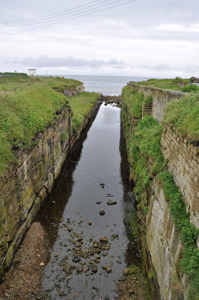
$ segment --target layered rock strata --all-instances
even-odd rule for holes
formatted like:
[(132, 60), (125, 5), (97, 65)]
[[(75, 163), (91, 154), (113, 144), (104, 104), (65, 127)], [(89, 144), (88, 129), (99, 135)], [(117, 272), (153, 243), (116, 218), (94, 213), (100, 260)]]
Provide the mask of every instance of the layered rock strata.
[[(163, 188), (154, 176), (151, 186), (153, 192), (151, 197), (146, 188), (144, 203), (148, 203), (148, 212), (146, 216), (144, 212), (138, 210), (138, 216), (140, 221), (141, 229), (146, 234), (144, 239), (142, 240), (143, 244), (144, 262), (148, 272), (154, 299), (171, 300), (183, 299), (188, 300), (189, 285), (185, 274), (182, 273), (181, 264), (183, 249), (179, 231), (174, 222), (170, 210), (170, 206), (164, 195)], [(196, 228), (199, 228), (199, 149), (198, 145), (189, 143), (166, 124), (163, 127), (161, 141), (161, 150), (168, 162), (167, 166), (169, 171), (173, 176), (175, 183), (179, 188), (187, 207), (187, 211), (190, 212), (190, 221), (194, 224)], [(146, 86), (142, 86), (135, 84), (128, 84), (132, 89), (135, 88), (146, 96), (152, 96), (153, 102), (149, 105), (143, 104), (142, 116), (151, 115), (161, 123), (164, 116), (167, 104), (173, 99), (179, 99), (188, 94), (175, 91), (163, 90)], [(132, 132), (135, 125), (133, 116), (130, 116)], [(127, 115), (130, 112), (126, 111)]]
[(38, 133), (33, 142), (34, 146), (30, 150), (20, 149), (13, 149), (15, 156), (18, 161), (18, 165), (11, 163), (5, 176), (0, 178), (0, 201), (1, 209), (0, 216), (2, 221), (0, 229), (0, 278), (4, 273), (6, 268), (8, 268), (13, 258), (14, 253), (20, 244), (31, 224), (33, 222), (41, 204), (52, 189), (54, 181), (60, 173), (63, 164), (66, 158), (80, 137), (86, 126), (93, 120), (96, 115), (101, 102), (99, 98), (88, 113), (77, 132), (74, 132), (72, 128), (72, 113), (67, 103), (60, 112), (57, 112), (57, 116), (47, 128), (42, 132)]

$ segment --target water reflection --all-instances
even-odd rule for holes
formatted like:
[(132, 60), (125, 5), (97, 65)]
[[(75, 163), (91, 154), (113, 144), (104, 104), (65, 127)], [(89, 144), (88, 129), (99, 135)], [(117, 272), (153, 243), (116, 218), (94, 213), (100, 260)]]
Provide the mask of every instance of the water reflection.
[(37, 219), (42, 225), (48, 235), (49, 241), (50, 242), (49, 246), (52, 247), (57, 239), (58, 227), (62, 219), (64, 210), (70, 197), (72, 193), (74, 182), (73, 177), (73, 173), (77, 166), (81, 156), (84, 141), (87, 137), (87, 132), (92, 124), (89, 124), (83, 133), (81, 138), (68, 155), (64, 164), (60, 175), (55, 181), (53, 188), (51, 192), (47, 197), (39, 212), (38, 211)]
[[(115, 282), (121, 277), (126, 266), (133, 262), (138, 263), (138, 256), (134, 249), (129, 241), (129, 237), (124, 224), (124, 220), (126, 213), (134, 209), (132, 198), (132, 191), (130, 188), (128, 180), (128, 164), (124, 145), (125, 143), (124, 138), (120, 131), (120, 109), (116, 107), (106, 106), (102, 104), (95, 120), (78, 152), (72, 154), (69, 161), (64, 165), (62, 174), (56, 182), (53, 190), (39, 214), (38, 219), (45, 229), (49, 236), (52, 252), (44, 272), (43, 287), (49, 290), (50, 296), (54, 299), (61, 299), (64, 293), (73, 297), (77, 293), (81, 295), (81, 299), (90, 299), (95, 296), (102, 297), (109, 295), (112, 299), (117, 298), (115, 290)], [(93, 240), (99, 241), (100, 238), (106, 236), (110, 244), (110, 250), (100, 253), (100, 262), (97, 262), (98, 271), (95, 275), (91, 272), (84, 272), (78, 275), (77, 270), (77, 265), (71, 276), (67, 276), (63, 269), (63, 261), (67, 255), (67, 265), (73, 265), (72, 258), (75, 252), (74, 245), (79, 235), (83, 237), (83, 251), (88, 251), (93, 244)], [(86, 258), (82, 257), (81, 260), (84, 270), (89, 266), (89, 261), (97, 258), (91, 257)], [(101, 267), (104, 265), (111, 266), (112, 272), (108, 274)], [(117, 201), (117, 205), (111, 206), (106, 204), (112, 194), (111, 200)], [(104, 209), (105, 215), (102, 216), (98, 213)], [(92, 222), (92, 226), (87, 225), (90, 220)], [(71, 227), (68, 231), (68, 223)]]

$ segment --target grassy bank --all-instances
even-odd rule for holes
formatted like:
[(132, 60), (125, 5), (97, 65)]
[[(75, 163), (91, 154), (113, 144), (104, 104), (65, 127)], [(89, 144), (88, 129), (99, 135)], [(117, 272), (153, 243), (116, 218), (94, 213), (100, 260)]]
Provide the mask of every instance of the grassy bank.
[(173, 101), (167, 106), (166, 113), (164, 120), (170, 127), (175, 129), (180, 135), (188, 139), (189, 142), (198, 142), (199, 140), (199, 95), (196, 95), (192, 94), (192, 95), (185, 97), (183, 97), (180, 101), (178, 100)]
[(84, 92), (74, 97), (70, 97), (68, 100), (71, 107), (73, 113), (72, 120), (73, 127), (76, 132), (87, 115), (89, 111), (92, 107), (99, 97), (99, 94)]
[(199, 87), (198, 87), (195, 85), (188, 85), (190, 80), (188, 79), (182, 79), (179, 77), (174, 78), (176, 79), (150, 79), (146, 81), (141, 81), (136, 83), (136, 84), (153, 87), (164, 89), (177, 90), (185, 92), (199, 92)]
[[(31, 146), (33, 138), (37, 132), (44, 130), (46, 126), (50, 124), (54, 118), (57, 118), (56, 114), (69, 100), (62, 93), (65, 89), (71, 89), (82, 82), (70, 79), (43, 77), (12, 77), (4, 78), (0, 78), (0, 173), (1, 175), (11, 161), (15, 161), (14, 155), (12, 151), (12, 146), (27, 148)], [(91, 107), (98, 97), (96, 94), (83, 93), (83, 94), (71, 98), (70, 102), (73, 112), (73, 116), (74, 126), (76, 130)]]
[[(178, 188), (175, 184), (172, 175), (168, 173), (165, 159), (161, 152), (160, 142), (162, 131), (162, 125), (157, 122), (153, 117), (147, 116), (141, 119), (141, 105), (144, 101), (142, 95), (133, 90), (131, 92), (126, 86), (123, 90), (123, 99), (122, 122), (125, 129), (127, 148), (130, 165), (130, 176), (135, 180), (135, 193), (138, 204), (137, 208), (146, 215), (148, 211), (148, 207), (150, 199), (153, 193), (151, 186), (151, 182), (154, 176), (162, 184), (165, 196), (170, 205), (170, 210), (176, 225), (181, 234), (181, 239), (183, 243), (184, 247), (183, 255), (181, 263), (181, 270), (186, 273), (190, 280), (190, 299), (198, 299), (199, 295), (199, 251), (196, 245), (196, 241), (199, 231), (194, 225), (190, 223), (190, 216), (186, 211), (186, 207), (181, 194)], [(167, 113), (165, 117), (165, 122), (168, 122), (171, 127), (174, 126), (181, 133), (193, 140), (198, 140), (198, 97), (192, 95), (179, 101), (172, 101), (167, 109)], [(130, 116), (131, 115), (139, 117), (138, 124), (135, 129), (131, 127)], [(138, 104), (140, 101), (140, 107)]]

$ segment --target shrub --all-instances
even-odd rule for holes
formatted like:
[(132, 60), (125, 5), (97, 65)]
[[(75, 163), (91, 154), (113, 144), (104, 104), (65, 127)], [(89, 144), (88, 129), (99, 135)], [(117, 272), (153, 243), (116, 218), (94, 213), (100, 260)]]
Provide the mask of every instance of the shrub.
[(188, 93), (192, 92), (199, 91), (199, 87), (198, 86), (194, 84), (189, 84), (191, 85), (184, 86), (182, 89), (183, 92), (190, 92)]
[(182, 78), (177, 76), (173, 81), (175, 83), (182, 83), (183, 82)]

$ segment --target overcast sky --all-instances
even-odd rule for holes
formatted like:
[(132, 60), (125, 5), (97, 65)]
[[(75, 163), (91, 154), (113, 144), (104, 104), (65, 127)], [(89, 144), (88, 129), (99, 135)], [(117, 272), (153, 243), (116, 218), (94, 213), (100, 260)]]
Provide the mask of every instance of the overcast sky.
[(199, 76), (199, 0), (193, 0), (111, 0), (80, 0), (39, 0), (30, 1), (24, 0), (0, 0), (0, 72), (10, 71), (27, 72), (29, 68), (37, 68), (37, 74), (47, 74), (72, 75), (113, 75), (159, 77), (174, 77), (179, 76), (185, 78), (193, 76)]

